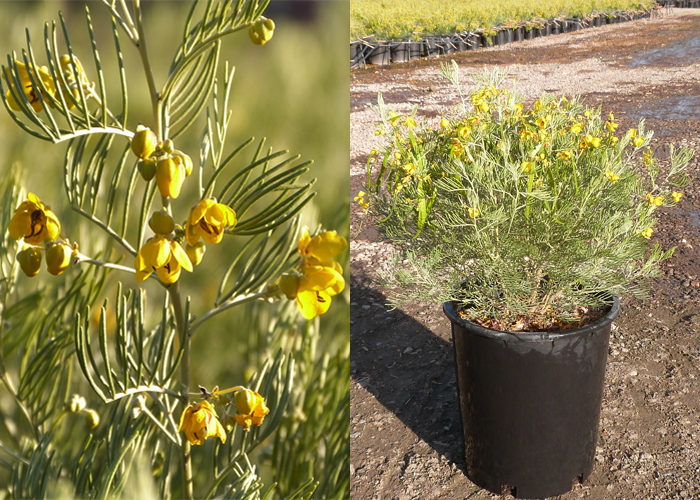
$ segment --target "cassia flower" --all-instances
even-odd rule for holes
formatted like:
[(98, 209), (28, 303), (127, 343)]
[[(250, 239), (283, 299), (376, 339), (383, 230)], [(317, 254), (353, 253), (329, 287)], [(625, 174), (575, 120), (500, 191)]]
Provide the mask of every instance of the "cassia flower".
[(407, 117), (405, 120), (405, 124), (407, 128), (414, 128), (418, 125), (417, 124), (416, 120), (412, 117)]
[(33, 193), (29, 193), (26, 201), (22, 202), (16, 210), (10, 222), (9, 229), (10, 235), (13, 239), (18, 240), (24, 237), (24, 242), (31, 245), (39, 244), (46, 239), (54, 240), (60, 234), (60, 224), (55, 214), (36, 197)]
[(324, 231), (313, 237), (310, 236), (309, 229), (305, 226), (302, 230), (302, 234), (298, 246), (298, 251), (302, 259), (302, 265), (315, 263), (333, 258), (343, 252), (347, 246), (347, 240), (341, 236), (335, 231)]
[(682, 193), (678, 192), (672, 192), (671, 195), (674, 201), (674, 202), (678, 203), (682, 197), (683, 195)]
[(269, 41), (273, 36), (275, 28), (275, 22), (262, 16), (255, 21), (255, 22), (249, 29), (249, 37), (254, 44), (263, 45)]
[(72, 254), (72, 250), (70, 246), (61, 242), (53, 241), (46, 245), (46, 259), (47, 269), (50, 274), (57, 276), (63, 273), (70, 264)]
[(208, 401), (204, 400), (196, 405), (190, 405), (185, 408), (181, 415), (180, 423), (178, 428), (178, 432), (184, 431), (186, 437), (191, 444), (196, 445), (202, 445), (206, 438), (211, 437), (219, 437), (222, 443), (226, 443), (226, 434), (224, 428), (218, 419), (214, 408)]
[(179, 196), (186, 174), (185, 168), (182, 162), (177, 157), (169, 156), (160, 159), (157, 163), (156, 172), (156, 179), (158, 188), (162, 196), (176, 198)]
[(332, 297), (341, 292), (344, 288), (345, 283), (342, 273), (342, 267), (334, 260), (319, 261), (317, 265), (307, 265), (303, 270), (303, 274), (296, 273), (284, 274), (279, 281), (280, 290), (291, 300), (296, 299), (297, 305), (302, 316), (308, 320), (325, 313), (329, 309)]
[(476, 218), (480, 216), (480, 212), (478, 208), (474, 207), (475, 208), (469, 207), (468, 208), (468, 214), (470, 218)]
[(616, 174), (608, 170), (608, 171), (605, 172), (605, 176), (607, 177), (609, 181), (614, 183), (620, 179), (620, 175), (618, 174)]
[(37, 275), (41, 267), (42, 257), (41, 251), (34, 247), (26, 247), (17, 253), (16, 259), (25, 275), (29, 277), (33, 277)]
[(641, 232), (641, 234), (644, 238), (648, 239), (651, 238), (651, 237), (653, 233), (653, 229), (651, 228), (647, 228)]
[(369, 205), (369, 204), (364, 198), (366, 194), (364, 191), (360, 191), (356, 197), (354, 197), (354, 201), (360, 205), (365, 212), (368, 211)]
[(236, 422), (244, 428), (244, 431), (248, 432), (251, 426), (258, 426), (262, 424), (265, 416), (269, 413), (269, 408), (265, 405), (265, 400), (259, 393), (245, 389), (237, 392), (234, 397), (234, 402), (237, 412), (235, 416)]
[(191, 211), (186, 226), (186, 236), (188, 244), (193, 246), (199, 241), (200, 237), (207, 243), (212, 244), (217, 244), (222, 240), (225, 227), (234, 226), (237, 221), (235, 211), (225, 204), (217, 203), (215, 198), (201, 200)]
[(155, 271), (162, 282), (167, 284), (171, 284), (177, 281), (183, 268), (192, 273), (192, 264), (186, 253), (178, 243), (168, 240), (165, 236), (157, 234), (148, 240), (140, 249), (135, 260), (136, 278), (139, 283), (143, 281)]
[[(39, 67), (35, 67), (31, 77), (25, 64), (16, 60), (17, 68), (17, 75), (24, 94), (35, 112), (40, 112), (43, 108), (39, 92), (42, 89), (35, 89), (32, 83), (32, 77), (37, 84), (40, 79), (47, 91), (54, 97), (56, 93), (56, 87), (47, 67), (45, 66)], [(11, 88), (6, 94), (6, 99), (9, 105), (13, 110), (18, 111), (22, 109), (12, 94), (12, 90), (18, 92), (13, 81), (9, 81)], [(48, 102), (48, 95), (42, 92), (41, 94), (44, 100)], [(3, 75), (7, 79), (7, 75)]]

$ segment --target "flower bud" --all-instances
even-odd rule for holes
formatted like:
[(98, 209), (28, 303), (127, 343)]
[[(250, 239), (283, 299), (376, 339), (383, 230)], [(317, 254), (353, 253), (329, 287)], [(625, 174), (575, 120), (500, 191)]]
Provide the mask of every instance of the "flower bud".
[(148, 128), (141, 125), (136, 127), (136, 132), (131, 141), (131, 146), (132, 150), (136, 156), (143, 159), (149, 157), (154, 152), (158, 142), (155, 133)]
[(139, 160), (138, 165), (138, 169), (143, 179), (147, 182), (153, 179), (156, 173), (156, 163), (154, 159), (150, 158)]
[(69, 265), (71, 260), (72, 252), (71, 247), (61, 242), (54, 241), (47, 244), (46, 249), (46, 263), (48, 272), (56, 276), (62, 274)]
[(36, 276), (40, 270), (42, 258), (41, 252), (36, 248), (32, 247), (28, 247), (18, 252), (18, 253), (16, 258), (22, 270), (26, 276), (31, 277)]
[(91, 429), (95, 429), (99, 425), (100, 419), (99, 414), (94, 410), (90, 409), (86, 409), (84, 417), (85, 424)]
[(167, 139), (162, 143), (160, 144), (162, 151), (166, 153), (173, 153), (174, 149), (174, 145), (171, 139)]
[(185, 170), (185, 174), (188, 178), (192, 172), (193, 168), (193, 164), (191, 158), (187, 155), (181, 152), (178, 156), (180, 159)]
[(185, 178), (185, 171), (183, 166), (172, 157), (166, 157), (158, 161), (156, 172), (156, 180), (161, 196), (169, 196), (176, 199), (180, 195), (181, 188)]
[(172, 218), (165, 208), (158, 212), (154, 212), (149, 220), (149, 225), (152, 230), (157, 234), (167, 235), (171, 233), (175, 228), (175, 224)]
[(78, 413), (83, 410), (84, 410), (86, 406), (86, 402), (84, 398), (78, 394), (74, 394), (71, 399), (67, 406), (71, 413)]
[(226, 432), (227, 433), (231, 433), (233, 430), (236, 422), (235, 417), (231, 415), (227, 415), (222, 423), (223, 427)]
[(261, 16), (249, 29), (249, 37), (254, 44), (263, 45), (271, 39), (273, 35), (275, 27), (274, 21)]
[(198, 241), (193, 247), (188, 243), (186, 246), (186, 253), (191, 263), (195, 266), (200, 264), (206, 251), (206, 247), (203, 241)]
[(238, 391), (235, 395), (234, 404), (238, 412), (242, 414), (251, 414), (256, 405), (256, 393), (249, 390), (245, 389)]
[(287, 298), (291, 300), (296, 298), (299, 286), (300, 280), (300, 276), (296, 273), (291, 274), (285, 273), (280, 277), (279, 282), (280, 290), (284, 293)]

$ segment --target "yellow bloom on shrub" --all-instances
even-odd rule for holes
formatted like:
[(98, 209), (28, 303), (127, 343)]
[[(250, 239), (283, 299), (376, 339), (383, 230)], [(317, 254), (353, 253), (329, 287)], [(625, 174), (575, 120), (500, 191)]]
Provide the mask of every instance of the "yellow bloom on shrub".
[(57, 276), (63, 273), (70, 264), (72, 253), (71, 247), (65, 243), (53, 241), (47, 244), (45, 251), (46, 253), (46, 259), (47, 269), (50, 274)]
[(470, 218), (476, 218), (480, 216), (480, 212), (478, 208), (474, 207), (475, 208), (469, 207), (468, 208), (468, 214)]
[(532, 172), (532, 168), (534, 164), (534, 162), (522, 162), (521, 167), (524, 173), (528, 174)]
[(234, 404), (238, 413), (235, 416), (236, 422), (243, 427), (245, 432), (249, 431), (251, 426), (258, 426), (262, 424), (265, 416), (269, 413), (269, 408), (265, 405), (265, 400), (259, 393), (245, 389), (240, 391), (236, 392), (234, 399)]
[(186, 176), (186, 172), (184, 164), (177, 157), (163, 157), (157, 162), (156, 173), (156, 180), (159, 191), (162, 196), (167, 197), (177, 198), (180, 193), (182, 185)]
[(354, 201), (360, 205), (366, 213), (367, 209), (368, 211), (369, 203), (365, 200), (364, 196), (367, 194), (363, 191), (360, 191), (356, 197), (354, 197)]
[(644, 140), (642, 137), (638, 137), (634, 139), (634, 146), (638, 148), (642, 146), (644, 142)]
[(470, 134), (472, 129), (470, 125), (466, 124), (462, 124), (458, 129), (458, 135), (463, 139), (464, 139), (468, 138)]
[(10, 236), (16, 240), (24, 238), (24, 242), (31, 245), (35, 245), (40, 243), (47, 239), (54, 240), (60, 234), (60, 224), (55, 214), (51, 211), (49, 206), (45, 206), (33, 193), (29, 193), (26, 201), (22, 202), (15, 211), (9, 225)]
[(225, 227), (234, 226), (237, 222), (235, 211), (225, 204), (217, 203), (215, 199), (204, 199), (197, 204), (191, 211), (186, 226), (186, 236), (188, 244), (193, 246), (199, 241), (200, 237), (207, 243), (212, 244), (217, 244), (222, 240)]
[(407, 128), (414, 128), (418, 125), (417, 124), (416, 120), (412, 117), (407, 117), (405, 120), (405, 124)]
[(164, 235), (157, 235), (148, 240), (140, 249), (135, 259), (136, 279), (140, 284), (155, 271), (162, 282), (167, 284), (171, 284), (177, 281), (183, 268), (192, 273), (193, 269), (192, 264), (186, 253), (178, 243), (168, 240)]
[(653, 230), (652, 228), (648, 228), (644, 230), (641, 233), (644, 238), (648, 239), (652, 236), (653, 232)]
[(578, 123), (577, 123), (573, 125), (570, 130), (572, 134), (576, 135), (580, 133), (582, 130), (582, 125)]
[(608, 171), (605, 172), (605, 176), (613, 183), (619, 180), (620, 179), (620, 175), (614, 173), (608, 170)]
[(446, 128), (449, 126), (449, 122), (447, 119), (443, 118), (441, 118), (440, 123), (440, 127), (442, 128)]
[(181, 415), (180, 423), (178, 428), (178, 432), (184, 431), (186, 437), (191, 444), (196, 445), (201, 445), (209, 437), (219, 437), (222, 443), (226, 443), (226, 434), (224, 428), (218, 419), (214, 408), (209, 402), (205, 400), (196, 405), (190, 405), (185, 408)]
[(674, 202), (678, 203), (682, 197), (683, 195), (682, 193), (678, 192), (672, 192), (671, 195), (674, 201)]
[(563, 151), (562, 151), (557, 154), (557, 157), (561, 159), (569, 160), (571, 159), (573, 155), (571, 151), (567, 150)]
[[(27, 68), (25, 64), (17, 61), (18, 77), (24, 93), (27, 99), (35, 112), (40, 112), (43, 108), (40, 97), (38, 96), (40, 89), (35, 89), (33, 85)], [(31, 75), (36, 83), (40, 79), (49, 93), (54, 97), (56, 93), (56, 87), (47, 67), (43, 66), (41, 67), (35, 67), (35, 72)], [(12, 90), (8, 90), (6, 94), (6, 98), (10, 107), (16, 111), (21, 111), (21, 107), (16, 101), (12, 94)], [(9, 84), (15, 92), (19, 92), (11, 80)], [(42, 93), (44, 100), (48, 103), (48, 94)]]

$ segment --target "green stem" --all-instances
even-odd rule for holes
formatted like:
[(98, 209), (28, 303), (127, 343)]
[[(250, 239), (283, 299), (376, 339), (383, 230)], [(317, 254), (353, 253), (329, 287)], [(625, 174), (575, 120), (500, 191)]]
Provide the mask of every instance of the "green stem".
[[(189, 403), (190, 367), (190, 335), (184, 335), (184, 327), (185, 321), (178, 281), (168, 289), (175, 314), (175, 319), (178, 331), (179, 337), (184, 342), (182, 359), (180, 364), (181, 372), (181, 399), (184, 409)], [(191, 448), (188, 439), (183, 439), (181, 443), (183, 462), (183, 487), (185, 498), (189, 500), (193, 500), (194, 496), (193, 491), (192, 466), (191, 461)]]
[[(157, 90), (148, 54), (145, 35), (142, 21), (140, 0), (133, 0), (136, 27), (138, 35), (138, 47), (148, 84), (156, 129), (155, 133), (159, 141), (165, 141), (168, 137), (164, 137), (162, 103), (161, 95)], [(172, 304), (179, 337), (184, 343), (181, 364), (181, 398), (184, 408), (189, 404), (190, 368), (190, 338), (183, 333), (186, 325), (178, 281), (168, 288)], [(181, 442), (181, 451), (183, 471), (183, 495), (188, 500), (194, 500), (191, 455), (191, 448), (188, 440), (184, 438)], [(170, 200), (167, 196), (162, 196), (163, 205), (169, 213), (171, 213)]]

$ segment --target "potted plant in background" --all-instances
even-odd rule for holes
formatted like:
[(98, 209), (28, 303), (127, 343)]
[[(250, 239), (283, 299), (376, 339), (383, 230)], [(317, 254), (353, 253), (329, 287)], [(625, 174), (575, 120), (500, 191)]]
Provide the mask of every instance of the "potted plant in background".
[(688, 181), (684, 171), (693, 154), (685, 150), (671, 153), (670, 166), (663, 177), (648, 145), (652, 136), (641, 121), (637, 128), (621, 132), (613, 114), (605, 117), (576, 98), (544, 96), (527, 109), (521, 97), (501, 88), (504, 76), (495, 71), (479, 77), (481, 85), (467, 95), (460, 87), (456, 64), (441, 71), (456, 87), (462, 103), (459, 115), (441, 119), (438, 127), (418, 127), (414, 116), (402, 117), (388, 110), (379, 96), (380, 131), (387, 139), (384, 149), (369, 156), (367, 188), (358, 201), (376, 216), (378, 230), (396, 246), (395, 259), (382, 276), (393, 306), (416, 300), (441, 302), (452, 324), (468, 474), (474, 483), (496, 493), (509, 493), (519, 498), (540, 498), (564, 493), (592, 473), (610, 329), (619, 309), (618, 295), (645, 296), (644, 278), (657, 274), (659, 262), (671, 257), (674, 249), (663, 250), (659, 244), (649, 245), (658, 208), (677, 204)]

